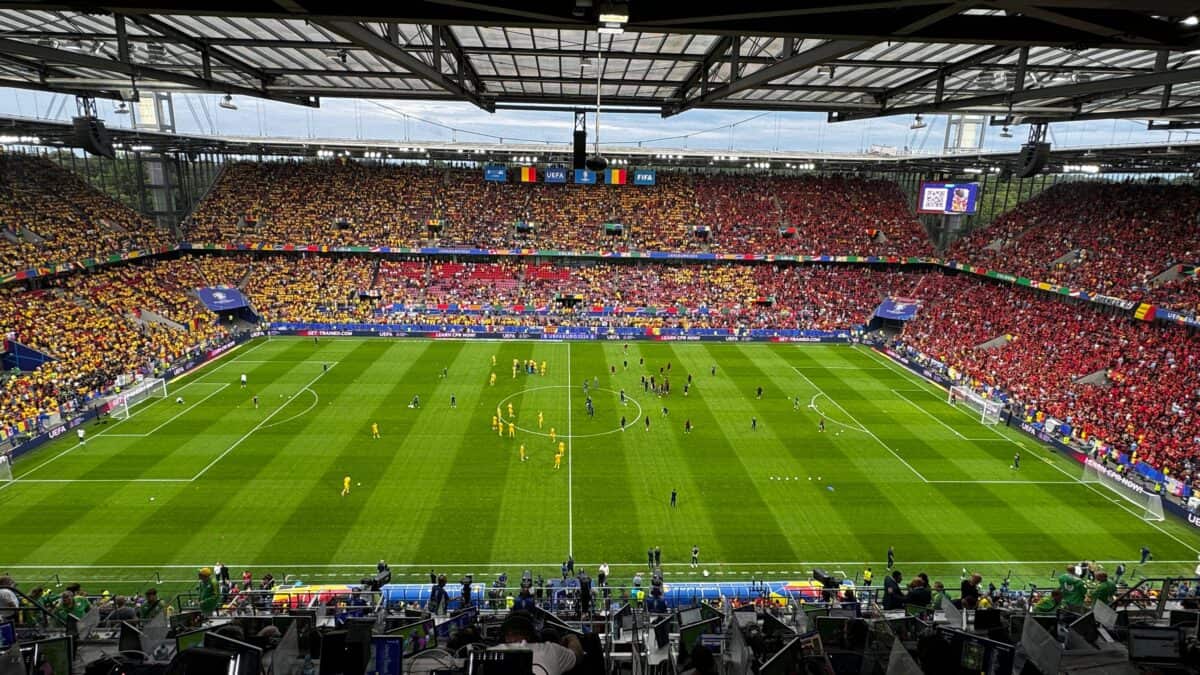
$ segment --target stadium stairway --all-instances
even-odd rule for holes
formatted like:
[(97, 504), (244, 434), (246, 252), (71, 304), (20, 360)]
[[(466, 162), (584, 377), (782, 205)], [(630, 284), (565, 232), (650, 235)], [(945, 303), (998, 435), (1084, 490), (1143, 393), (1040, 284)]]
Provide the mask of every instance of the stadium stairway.
[(1178, 263), (1172, 265), (1150, 280), (1149, 286), (1154, 287), (1162, 284), (1181, 279), (1185, 276), (1183, 272), (1183, 265)]
[(187, 327), (182, 324), (167, 317), (155, 311), (143, 308), (139, 308), (140, 316), (132, 317), (136, 321), (146, 324), (151, 323), (158, 323), (182, 331), (187, 331)]

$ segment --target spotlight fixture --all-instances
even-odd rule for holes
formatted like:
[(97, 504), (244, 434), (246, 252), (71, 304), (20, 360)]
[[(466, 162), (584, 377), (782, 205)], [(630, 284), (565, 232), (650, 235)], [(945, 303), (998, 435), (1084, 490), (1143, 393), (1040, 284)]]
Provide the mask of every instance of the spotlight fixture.
[(1002, 127), (998, 137), (1007, 139), (1013, 137), (1013, 134), (1010, 129), (1007, 125)]
[(229, 110), (237, 110), (238, 108), (236, 104), (234, 104), (231, 94), (226, 94), (219, 103), (219, 107)]
[(921, 129), (926, 127), (926, 124), (923, 119), (922, 115), (918, 113), (915, 117), (914, 121), (910, 125), (910, 130), (916, 130)]
[(130, 113), (130, 111), (125, 102), (121, 101), (114, 110), (114, 114), (121, 115), (126, 115)]

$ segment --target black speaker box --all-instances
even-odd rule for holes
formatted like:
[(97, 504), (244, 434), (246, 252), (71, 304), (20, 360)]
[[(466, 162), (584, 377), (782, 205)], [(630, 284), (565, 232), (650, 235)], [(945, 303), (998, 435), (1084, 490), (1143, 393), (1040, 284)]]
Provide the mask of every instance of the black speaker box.
[(110, 158), (115, 158), (115, 153), (111, 139), (102, 121), (94, 117), (86, 116), (73, 118), (73, 135), (74, 143), (89, 153), (98, 156)]

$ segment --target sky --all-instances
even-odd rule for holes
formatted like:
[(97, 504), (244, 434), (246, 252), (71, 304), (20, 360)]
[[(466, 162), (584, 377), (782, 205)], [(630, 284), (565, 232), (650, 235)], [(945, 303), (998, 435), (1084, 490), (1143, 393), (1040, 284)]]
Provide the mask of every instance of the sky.
[[(469, 104), (444, 102), (323, 99), (319, 110), (245, 97), (233, 97), (238, 109), (233, 111), (218, 107), (219, 94), (174, 94), (177, 131), (181, 133), (321, 139), (378, 140), (388, 142), (450, 141), (484, 143), (519, 142), (570, 143), (573, 121), (569, 112), (498, 111), (490, 114)], [(926, 116), (927, 127), (911, 131), (912, 117), (893, 117), (828, 124), (824, 113), (811, 113), (693, 110), (664, 120), (657, 114), (606, 114), (601, 106), (600, 146), (638, 146), (663, 150), (686, 149), (836, 153), (864, 152), (874, 145), (891, 146), (902, 152), (937, 153), (943, 148), (946, 116)], [(1147, 131), (1145, 121), (1117, 120), (1101, 122), (1057, 123), (1050, 126), (1050, 139), (1055, 147), (1070, 147), (1186, 141), (1185, 132)], [(65, 120), (75, 115), (74, 97), (20, 89), (0, 88), (0, 114)], [(997, 127), (986, 130), (984, 150), (1016, 150), (1026, 137), (1029, 127), (1015, 126), (1012, 139), (999, 139)], [(114, 102), (100, 100), (97, 113), (109, 127), (129, 126), (130, 116), (113, 114)], [(589, 115), (589, 149), (594, 140), (593, 115)]]

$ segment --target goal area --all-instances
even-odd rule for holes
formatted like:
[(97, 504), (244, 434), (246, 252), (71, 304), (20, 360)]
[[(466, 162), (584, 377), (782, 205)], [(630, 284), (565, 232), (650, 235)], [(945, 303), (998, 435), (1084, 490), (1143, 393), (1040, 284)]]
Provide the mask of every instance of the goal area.
[(949, 388), (948, 401), (951, 405), (963, 405), (975, 411), (978, 415), (981, 423), (987, 425), (994, 425), (999, 423), (1003, 406), (1001, 402), (983, 397), (968, 387), (959, 385)]
[(1098, 484), (1106, 488), (1136, 508), (1143, 520), (1150, 521), (1161, 521), (1165, 520), (1161, 496), (1148, 491), (1133, 481), (1123, 477), (1099, 463), (1089, 458), (1085, 463), (1082, 482), (1086, 484)]
[(132, 408), (149, 399), (167, 398), (167, 389), (165, 380), (158, 378), (148, 378), (134, 385), (114, 398), (111, 403), (110, 412), (111, 416), (116, 419), (129, 419)]

